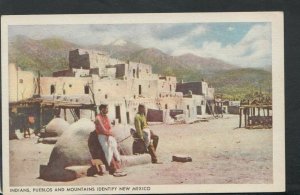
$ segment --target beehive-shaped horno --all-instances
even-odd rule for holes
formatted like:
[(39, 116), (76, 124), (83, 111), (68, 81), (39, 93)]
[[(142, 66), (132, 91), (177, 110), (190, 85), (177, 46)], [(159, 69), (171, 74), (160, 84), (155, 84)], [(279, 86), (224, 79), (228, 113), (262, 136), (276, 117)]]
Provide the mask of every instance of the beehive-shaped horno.
[(66, 131), (69, 128), (70, 124), (63, 119), (61, 118), (54, 118), (48, 123), (45, 129), (45, 136), (48, 137), (52, 137), (61, 136), (65, 130)]

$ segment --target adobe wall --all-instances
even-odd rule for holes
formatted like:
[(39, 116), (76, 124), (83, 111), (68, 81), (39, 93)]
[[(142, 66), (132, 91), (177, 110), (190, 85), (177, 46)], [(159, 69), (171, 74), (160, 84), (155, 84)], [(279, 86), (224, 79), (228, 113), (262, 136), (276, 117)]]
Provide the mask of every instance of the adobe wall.
[(75, 76), (75, 75), (71, 69), (66, 69), (68, 70), (62, 70), (54, 72), (52, 74), (53, 77), (71, 77)]
[(131, 94), (130, 93), (130, 97), (136, 97), (136, 98), (140, 96), (143, 97), (150, 97), (154, 98), (158, 96), (159, 85), (157, 81), (158, 80), (151, 80), (133, 79), (128, 79), (127, 81), (128, 85), (128, 89)]
[(182, 92), (184, 94), (188, 94), (190, 90), (191, 92), (192, 90), (192, 94), (199, 95), (208, 95), (208, 86), (206, 82), (200, 81), (202, 82), (193, 82), (181, 83), (177, 83), (176, 90), (178, 92)]
[(9, 102), (12, 102), (30, 98), (34, 95), (35, 89), (35, 77), (33, 73), (29, 71), (27, 71), (17, 70), (17, 68), (15, 64), (9, 64), (9, 76), (8, 74), (9, 80)]
[(41, 77), (40, 80), (41, 91), (41, 95), (51, 95), (51, 86), (54, 86), (55, 90), (54, 94), (59, 95), (76, 95), (85, 94), (85, 86), (89, 83), (91, 83), (91, 77), (81, 77), (80, 79), (75, 77)]
[(117, 80), (101, 79), (103, 80), (94, 81), (93, 84), (93, 91), (95, 95), (96, 103), (98, 105), (100, 104), (101, 100), (104, 101), (112, 101), (121, 100), (125, 99), (123, 98), (128, 96), (127, 83), (127, 81), (125, 80)]
[(154, 78), (152, 73), (152, 69), (151, 65), (144, 64), (142, 63), (133, 62), (129, 62), (126, 75), (128, 79), (129, 78), (147, 79), (152, 79)]
[(81, 67), (84, 69), (96, 68), (105, 69), (105, 65), (108, 65), (109, 63), (109, 58), (106, 53), (99, 51), (89, 50), (79, 49), (75, 49), (77, 50), (70, 51), (69, 54), (69, 64), (70, 68), (75, 68), (80, 69)]
[(208, 93), (206, 97), (207, 100), (213, 100), (214, 99), (214, 95), (215, 89), (210, 87), (208, 89)]
[(165, 80), (166, 79), (159, 79), (158, 82), (158, 90), (161, 94), (164, 93), (174, 94), (176, 91), (176, 78), (175, 80), (170, 77)]
[(70, 69), (75, 68), (81, 68), (81, 67), (85, 69), (89, 69), (91, 67), (90, 64), (89, 55), (86, 51), (86, 53), (79, 53), (79, 49), (75, 49), (77, 50), (69, 51), (69, 67)]

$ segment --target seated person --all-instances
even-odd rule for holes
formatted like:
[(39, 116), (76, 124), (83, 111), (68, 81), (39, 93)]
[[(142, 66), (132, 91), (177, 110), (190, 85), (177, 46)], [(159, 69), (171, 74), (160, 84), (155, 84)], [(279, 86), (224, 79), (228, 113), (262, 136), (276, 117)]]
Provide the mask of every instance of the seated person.
[[(161, 164), (161, 162), (158, 162), (157, 156), (156, 154), (156, 150), (158, 143), (159, 137), (153, 133), (153, 131), (149, 129), (145, 115), (145, 106), (141, 104), (138, 107), (138, 112), (135, 117), (134, 121), (136, 130), (136, 137), (137, 137), (144, 142), (146, 150), (148, 150), (148, 151), (151, 156), (152, 163), (157, 164)], [(154, 142), (152, 143), (151, 144), (151, 139)]]

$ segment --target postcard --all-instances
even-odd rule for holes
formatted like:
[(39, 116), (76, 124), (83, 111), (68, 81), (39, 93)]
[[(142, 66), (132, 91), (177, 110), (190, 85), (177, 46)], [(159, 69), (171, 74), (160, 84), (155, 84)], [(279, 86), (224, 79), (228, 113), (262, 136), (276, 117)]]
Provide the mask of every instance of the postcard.
[(3, 186), (4, 194), (121, 194), (251, 192), (285, 192), (285, 156), (284, 91), (284, 61), (283, 12), (219, 12), (215, 13), (106, 14), (64, 15), (7, 15), (1, 17), (1, 39), (2, 117)]

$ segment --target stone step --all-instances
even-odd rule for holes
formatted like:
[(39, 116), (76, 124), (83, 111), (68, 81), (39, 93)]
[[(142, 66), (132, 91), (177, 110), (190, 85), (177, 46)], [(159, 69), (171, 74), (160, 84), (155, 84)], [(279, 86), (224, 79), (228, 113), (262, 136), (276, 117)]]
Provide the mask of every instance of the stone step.
[[(91, 165), (69, 166), (62, 170), (58, 170), (57, 168), (51, 168), (41, 164), (40, 169), (40, 178), (47, 180), (54, 181), (69, 181), (74, 180), (78, 178), (87, 176), (88, 169), (92, 166)], [(138, 165), (151, 163), (151, 158), (149, 154), (140, 154), (138, 155), (127, 155), (129, 156), (122, 155), (121, 158), (121, 163), (123, 168)]]

